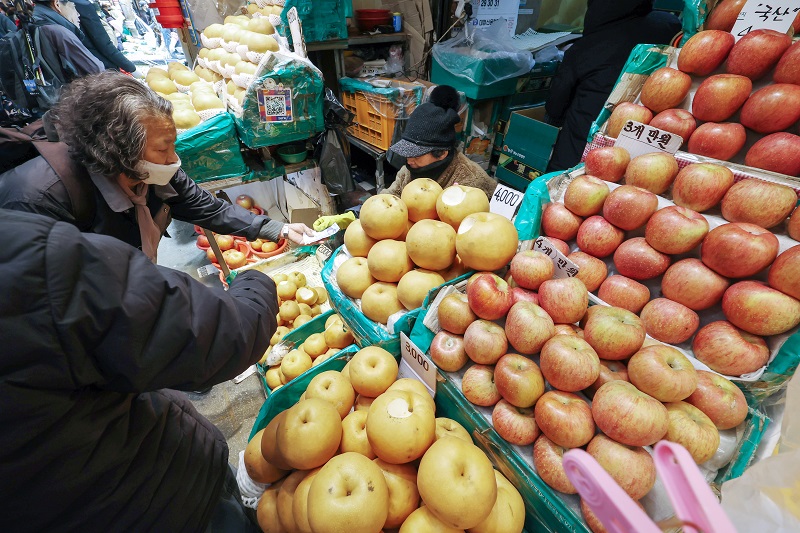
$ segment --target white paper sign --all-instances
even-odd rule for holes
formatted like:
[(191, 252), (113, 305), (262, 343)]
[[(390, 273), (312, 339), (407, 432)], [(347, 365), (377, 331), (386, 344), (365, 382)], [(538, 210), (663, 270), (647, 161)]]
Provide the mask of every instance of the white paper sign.
[(674, 155), (683, 143), (683, 140), (681, 136), (647, 125), (635, 121), (629, 120), (622, 129), (614, 145), (624, 148), (629, 152), (631, 159), (635, 157), (649, 153), (658, 152), (670, 153)]
[(302, 26), (298, 16), (296, 7), (292, 7), (287, 14), (287, 18), (290, 28), (294, 50), (301, 58), (307, 58), (307, 54), (302, 30)]
[(407, 378), (416, 379), (425, 385), (432, 397), (435, 397), (437, 368), (433, 362), (402, 332), (400, 333), (401, 351), (401, 362), (399, 367), (398, 378)]
[(490, 212), (501, 215), (510, 220), (513, 220), (525, 194), (502, 184), (498, 183), (490, 201)]
[(514, 35), (516, 31), (517, 19), (520, 5), (518, 0), (472, 0), (473, 12), (473, 18), (470, 22), (479, 29), (490, 25), (499, 18), (506, 18), (508, 29), (510, 35)]
[(541, 252), (549, 256), (553, 262), (555, 267), (554, 278), (563, 278), (576, 276), (579, 271), (579, 267), (573, 262), (565, 256), (545, 237), (538, 237), (534, 243), (533, 250)]
[(731, 31), (737, 40), (756, 29), (769, 29), (784, 33), (788, 31), (800, 10), (800, 0), (748, 0), (743, 7)]

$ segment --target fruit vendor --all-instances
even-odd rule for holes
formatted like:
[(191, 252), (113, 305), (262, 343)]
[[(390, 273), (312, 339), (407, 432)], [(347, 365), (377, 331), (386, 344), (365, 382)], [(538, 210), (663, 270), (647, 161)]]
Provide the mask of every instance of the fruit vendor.
[(259, 531), (242, 506), (235, 475), (229, 464), (229, 450), (222, 432), (198, 413), (184, 394), (167, 388), (188, 391), (227, 381), (260, 359), (276, 329), (277, 299), (275, 282), (258, 271), (241, 272), (225, 292), (208, 288), (183, 273), (154, 265), (136, 249), (107, 236), (79, 232), (75, 226), (40, 215), (0, 209), (0, 226), (7, 232), (6, 253), (0, 261), (0, 335), (6, 347), (0, 357), (0, 515), (6, 531), (207, 531)]
[(443, 188), (456, 184), (478, 188), (491, 197), (497, 184), (480, 166), (456, 150), (456, 127), (460, 122), (458, 111), (460, 104), (459, 93), (450, 86), (440, 85), (431, 92), (429, 101), (420, 105), (412, 113), (400, 140), (389, 149), (406, 160), (406, 164), (398, 171), (395, 181), (385, 192), (399, 195), (405, 186), (414, 179), (425, 177), (436, 180)]
[(0, 176), (0, 207), (37, 213), (74, 224), (84, 231), (110, 235), (142, 250), (154, 262), (159, 242), (172, 217), (207, 228), (218, 233), (244, 236), (251, 240), (259, 238), (276, 242), (284, 238), (300, 243), (304, 234), (312, 235), (311, 229), (303, 224), (287, 224), (222, 201), (198, 186), (180, 168), (181, 162), (175, 151), (176, 129), (172, 116), (172, 104), (129, 76), (113, 71), (104, 72), (79, 79), (67, 86), (59, 102), (52, 111), (56, 130), (63, 144), (59, 159), (74, 170), (69, 181), (65, 180), (64, 171), (57, 172), (43, 157), (34, 158)]

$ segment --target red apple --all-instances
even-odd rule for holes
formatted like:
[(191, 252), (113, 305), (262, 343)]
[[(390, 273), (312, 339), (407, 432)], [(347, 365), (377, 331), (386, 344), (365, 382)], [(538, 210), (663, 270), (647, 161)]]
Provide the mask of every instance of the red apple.
[(583, 338), (583, 330), (579, 327), (572, 324), (556, 324), (554, 330), (555, 328), (555, 335), (568, 335), (577, 336)]
[(602, 147), (594, 149), (587, 154), (585, 161), (585, 172), (590, 175), (595, 176), (603, 180), (611, 182), (617, 182), (623, 177), (628, 164), (630, 161), (630, 156), (627, 150), (621, 147)]
[(800, 299), (800, 245), (795, 245), (779, 255), (772, 265), (768, 277), (768, 282), (771, 287), (780, 291), (796, 299)]
[(699, 326), (699, 317), (696, 312), (681, 304), (665, 298), (658, 298), (649, 302), (642, 310), (640, 314), (641, 319), (645, 326), (647, 334), (659, 341), (670, 344), (680, 344), (688, 340), (697, 330)]
[(578, 274), (575, 277), (583, 282), (589, 292), (595, 292), (606, 278), (608, 274), (606, 263), (601, 260), (581, 251), (575, 251), (567, 257), (574, 262), (579, 268)]
[(713, 370), (720, 373), (733, 376), (738, 376), (756, 371), (768, 362), (770, 352), (765, 340), (740, 329), (726, 321), (717, 321), (708, 324), (699, 330), (693, 341), (692, 350), (696, 358)]
[(574, 448), (583, 446), (591, 440), (595, 433), (595, 424), (593, 420), (591, 410), (587, 402), (574, 393), (552, 390), (543, 394), (536, 403), (534, 415), (541, 432), (556, 444), (565, 448)]
[(659, 210), (649, 219), (645, 231), (645, 238), (648, 244), (660, 252), (667, 254), (680, 254), (688, 252), (698, 246), (703, 240), (709, 230), (709, 224), (705, 217), (693, 210), (678, 206), (670, 206)]
[(785, 132), (780, 132), (768, 135), (758, 140), (746, 153), (745, 160), (745, 165), (791, 176), (800, 176), (800, 136)]
[(635, 353), (641, 348), (645, 338), (645, 328), (640, 318), (629, 311), (621, 308), (596, 305), (588, 309), (586, 322), (584, 326), (584, 338), (592, 347), (601, 359), (612, 360), (621, 360), (626, 359)]
[(554, 237), (566, 241), (574, 239), (577, 234), (580, 225), (583, 220), (582, 218), (574, 214), (562, 204), (556, 203), (550, 203), (544, 210), (542, 216), (542, 230), (544, 235), (548, 237)]
[(531, 444), (536, 440), (539, 435), (539, 429), (534, 418), (534, 408), (520, 408), (513, 405), (506, 401), (501, 399), (495, 406), (492, 413), (492, 422), (495, 429), (500, 437), (512, 444), (520, 446), (526, 446)]
[(507, 352), (508, 346), (506, 335), (502, 327), (496, 323), (486, 320), (475, 320), (466, 330), (464, 334), (464, 347), (467, 354), (474, 362), (481, 364), (494, 364)]
[(224, 252), (233, 248), (235, 243), (233, 237), (229, 235), (218, 235), (214, 237), (219, 246), (220, 250)]
[(546, 243), (548, 240), (551, 245), (565, 256), (568, 256), (570, 252), (570, 246), (564, 241), (560, 239), (552, 237), (544, 237)]
[(513, 353), (509, 353), (500, 358), (495, 367), (495, 383), (500, 394), (504, 399), (516, 407), (525, 408), (532, 407), (545, 391), (545, 382), (541, 371), (534, 361), (524, 356)]
[(734, 182), (733, 172), (725, 166), (708, 163), (696, 163), (688, 165), (680, 170), (673, 183), (672, 194), (672, 199), (675, 204), (699, 212), (703, 212), (717, 205)]
[(598, 293), (598, 297), (609, 305), (625, 309), (637, 315), (650, 299), (650, 294), (649, 290), (645, 285), (624, 276), (618, 275), (614, 275), (607, 278), (600, 286)]
[(437, 310), (437, 314), (440, 327), (448, 332), (461, 335), (465, 332), (468, 326), (478, 318), (469, 306), (467, 295), (457, 292), (447, 296), (441, 301)]
[(667, 191), (674, 180), (679, 170), (677, 162), (673, 155), (661, 152), (654, 152), (634, 157), (627, 168), (625, 176), (625, 183), (631, 185), (642, 188), (656, 194), (662, 194)]
[(458, 372), (469, 360), (464, 347), (463, 337), (448, 332), (443, 330), (436, 334), (431, 343), (430, 348), (430, 355), (432, 360), (436, 365), (440, 369), (447, 372)]
[(704, 27), (707, 30), (720, 30), (724, 32), (730, 32), (732, 29), (746, 1), (747, 0), (723, 0), (716, 5), (711, 12), (705, 22)]
[(539, 352), (546, 341), (554, 335), (554, 323), (549, 314), (538, 305), (528, 302), (519, 302), (512, 306), (507, 316), (505, 324), (505, 331), (507, 339), (516, 351), (522, 354), (534, 354)]
[(597, 380), (584, 391), (589, 397), (593, 397), (597, 390), (606, 383), (615, 380), (630, 381), (629, 378), (626, 365), (620, 361), (609, 361), (600, 359), (600, 371)]
[(206, 235), (199, 235), (197, 238), (197, 245), (200, 247), (204, 248), (208, 248), (210, 245), (208, 238)]
[(696, 390), (698, 378), (695, 370), (688, 358), (678, 350), (670, 346), (662, 345), (654, 345), (643, 348), (632, 356), (627, 366), (628, 375), (632, 384), (642, 391), (663, 402), (672, 402), (685, 399)]
[(748, 406), (744, 394), (736, 385), (726, 378), (715, 373), (697, 369), (698, 384), (695, 390), (685, 401), (699, 409), (708, 416), (718, 429), (732, 429), (744, 421), (748, 413)]
[(619, 274), (637, 280), (644, 280), (656, 277), (664, 273), (669, 266), (670, 262), (669, 256), (658, 251), (651, 247), (643, 237), (637, 237), (622, 243), (615, 252), (613, 260)]
[(541, 350), (540, 359), (541, 371), (548, 383), (556, 389), (569, 392), (575, 392), (585, 389), (595, 382), (599, 376), (600, 368), (599, 359), (594, 349), (584, 340), (576, 336), (560, 335), (554, 337), (547, 341)]
[(630, 446), (644, 446), (653, 444), (662, 439), (668, 429), (669, 421), (667, 411), (663, 404), (654, 398), (638, 390), (635, 386), (628, 382), (619, 380), (615, 380), (602, 385), (593, 396), (592, 413), (598, 428), (610, 438)]
[(602, 213), (604, 218), (613, 225), (623, 230), (631, 231), (644, 225), (658, 208), (658, 199), (656, 195), (647, 190), (629, 185), (623, 185), (611, 191), (604, 204)]
[(649, 125), (656, 128), (678, 135), (686, 142), (697, 127), (696, 121), (693, 115), (688, 111), (684, 109), (669, 109), (661, 112), (652, 119)]
[(690, 76), (679, 70), (668, 67), (662, 67), (650, 74), (643, 86), (640, 95), (640, 99), (643, 105), (656, 113), (679, 106), (688, 94), (692, 81)]
[(555, 490), (567, 494), (575, 494), (578, 492), (567, 477), (563, 464), (563, 455), (568, 449), (558, 445), (553, 442), (544, 435), (540, 435), (533, 444), (533, 461), (536, 471), (545, 483)]
[(247, 262), (247, 256), (242, 252), (236, 249), (231, 249), (223, 252), (223, 258), (230, 269), (235, 269), (243, 267)]
[(652, 489), (656, 480), (656, 470), (654, 462), (650, 454), (643, 448), (639, 446), (628, 446), (615, 441), (604, 435), (598, 433), (589, 444), (586, 451), (599, 463), (628, 495), (635, 500), (642, 498)]
[(777, 256), (779, 248), (779, 242), (775, 235), (761, 227), (753, 224), (741, 223), (729, 223), (717, 227), (710, 231), (703, 242), (701, 249), (701, 259), (704, 264), (721, 275), (730, 278), (740, 278), (749, 277), (759, 272), (771, 264)]
[(568, 209), (577, 215), (584, 217), (595, 215), (601, 211), (604, 202), (610, 191), (606, 182), (596, 177), (589, 175), (583, 175), (577, 177), (568, 185), (564, 195), (563, 203)]
[(634, 104), (630, 102), (622, 102), (617, 104), (607, 122), (606, 135), (612, 138), (618, 137), (619, 133), (628, 121), (631, 120), (644, 124), (648, 124), (653, 117), (653, 113), (647, 108), (641, 105)]
[(776, 335), (787, 332), (800, 324), (800, 301), (785, 294), (756, 281), (742, 281), (732, 285), (725, 293), (722, 300), (722, 307), (726, 318), (736, 326), (752, 334), (764, 336)]
[(767, 29), (758, 29), (752, 31), (743, 37), (734, 45), (729, 54), (726, 65), (727, 72), (746, 76), (752, 80), (758, 80), (767, 74), (776, 64), (784, 53), (792, 45), (792, 40), (787, 34)]
[(789, 220), (787, 224), (787, 232), (790, 237), (796, 241), (800, 241), (800, 208), (796, 208)]
[(538, 292), (541, 307), (548, 313), (556, 324), (569, 324), (578, 322), (585, 315), (588, 305), (588, 292), (583, 282), (576, 278), (568, 277), (569, 278), (556, 279), (545, 281), (540, 287)]
[(742, 150), (746, 140), (746, 133), (744, 127), (737, 123), (718, 123), (708, 122), (698, 127), (689, 139), (688, 150), (691, 153), (726, 161), (732, 158)]
[(245, 209), (249, 210), (254, 207), (255, 204), (253, 198), (247, 195), (241, 194), (236, 199), (236, 203)]
[(519, 302), (529, 302), (538, 305), (539, 303), (538, 295), (533, 291), (521, 288), (522, 287), (513, 287), (511, 290), (513, 305)]
[(485, 407), (489, 407), (494, 405), (502, 399), (494, 382), (494, 369), (492, 366), (480, 365), (473, 365), (465, 371), (462, 381), (462, 392), (467, 400), (476, 405)]
[(596, 215), (588, 218), (581, 224), (577, 236), (577, 244), (581, 250), (593, 256), (602, 258), (612, 254), (622, 242), (624, 238), (624, 232), (610, 223), (601, 216)]
[(748, 99), (752, 90), (752, 82), (748, 77), (732, 74), (718, 74), (707, 78), (700, 85), (696, 91), (692, 103), (692, 113), (695, 118), (707, 122), (724, 122), (736, 113)]
[(669, 267), (662, 278), (661, 289), (664, 296), (687, 307), (692, 310), (699, 311), (712, 307), (720, 302), (724, 293), (730, 285), (728, 279), (718, 274), (709, 268), (696, 258), (688, 258), (677, 262)]
[(777, 83), (787, 83), (800, 84), (800, 46), (796, 41), (783, 55), (776, 66), (773, 77), (773, 81)]
[(489, 272), (482, 272), (474, 275), (467, 287), (467, 297), (471, 310), (479, 317), (488, 320), (496, 320), (506, 315), (512, 304), (512, 300), (509, 286), (501, 277)]
[(698, 465), (710, 460), (715, 454), (720, 444), (719, 431), (709, 417), (696, 407), (688, 403), (681, 401), (666, 404), (669, 416), (669, 427), (664, 439), (684, 446)]
[[(583, 518), (592, 533), (611, 533), (603, 524), (597, 516), (591, 509), (584, 499), (580, 499), (580, 507)], [(638, 500), (633, 502), (644, 512), (646, 512), (642, 504)]]
[(784, 83), (775, 83), (762, 88), (753, 93), (744, 105), (742, 109), (740, 121), (742, 125), (757, 132), (767, 134), (785, 130), (800, 119), (800, 86)]
[(715, 70), (724, 62), (735, 42), (734, 36), (727, 31), (713, 30), (705, 30), (697, 33), (690, 38), (681, 49), (678, 59), (678, 69), (689, 74), (700, 76), (706, 76)]
[(214, 252), (213, 249), (209, 248), (206, 251), (206, 255), (208, 260), (214, 263), (218, 263)]
[(512, 259), (510, 266), (510, 272), (512, 277), (517, 285), (522, 288), (536, 290), (545, 281), (553, 277), (554, 269), (553, 261), (545, 253), (530, 250), (517, 253)]

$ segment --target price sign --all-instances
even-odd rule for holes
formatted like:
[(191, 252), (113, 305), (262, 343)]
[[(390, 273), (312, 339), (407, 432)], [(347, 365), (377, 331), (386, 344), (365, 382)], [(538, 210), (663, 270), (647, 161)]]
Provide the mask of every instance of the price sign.
[(578, 266), (564, 255), (545, 237), (540, 237), (534, 242), (533, 250), (541, 252), (549, 256), (553, 262), (555, 267), (554, 278), (563, 278), (576, 276), (579, 270)]
[(631, 160), (635, 157), (649, 153), (658, 152), (664, 152), (674, 155), (683, 143), (683, 139), (678, 135), (634, 121), (629, 120), (622, 129), (614, 145), (624, 148), (630, 153)]
[(519, 0), (472, 0), (473, 12), (472, 24), (480, 28), (490, 25), (501, 17), (506, 19), (510, 35), (514, 35), (517, 23), (517, 19), (520, 5)]
[(432, 397), (435, 397), (437, 366), (402, 332), (400, 333), (401, 351), (401, 362), (399, 367), (398, 378), (409, 378), (416, 379), (425, 385)]
[(525, 194), (499, 183), (498, 183), (490, 202), (490, 212), (501, 215), (511, 220), (515, 216)]
[(800, 0), (771, 0), (767, 1), (759, 0), (748, 0), (739, 14), (731, 32), (737, 40), (756, 29), (769, 29), (784, 33), (788, 31), (792, 23), (800, 11)]

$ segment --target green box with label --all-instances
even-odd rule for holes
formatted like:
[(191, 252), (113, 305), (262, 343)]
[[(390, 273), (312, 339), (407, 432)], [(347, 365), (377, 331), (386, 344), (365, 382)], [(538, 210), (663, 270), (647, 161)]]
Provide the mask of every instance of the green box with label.
[(520, 190), (525, 190), (529, 182), (545, 173), (548, 164), (560, 129), (544, 122), (545, 110), (543, 105), (512, 112), (506, 130), (500, 152), (497, 169), (495, 174), (499, 181)]

